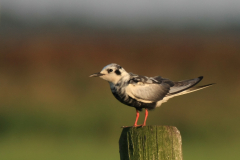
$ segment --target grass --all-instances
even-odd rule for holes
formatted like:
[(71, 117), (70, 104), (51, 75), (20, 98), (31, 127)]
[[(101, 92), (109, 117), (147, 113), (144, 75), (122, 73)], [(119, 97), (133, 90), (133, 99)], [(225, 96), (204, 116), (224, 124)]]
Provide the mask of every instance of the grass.
[(117, 159), (118, 155), (118, 148), (117, 143), (112, 143), (107, 140), (104, 142), (100, 143), (99, 140), (93, 137), (63, 137), (65, 136), (59, 137), (54, 137), (53, 135), (49, 136), (43, 135), (39, 135), (33, 134), (35, 135), (18, 135), (5, 137), (1, 142), (0, 146), (0, 150), (1, 160), (8, 160), (12, 159), (25, 160), (43, 160), (41, 159), (50, 160), (63, 160), (67, 159), (76, 160), (83, 159), (88, 160), (97, 159), (101, 160), (102, 159)]
[[(92, 160), (119, 159), (118, 146), (118, 137), (110, 138), (112, 139), (106, 138), (99, 139), (92, 136), (87, 137), (79, 136), (61, 136), (33, 134), (23, 135), (9, 135), (3, 139), (1, 137), (0, 150), (1, 160), (15, 160), (13, 159), (22, 160), (64, 160), (69, 159), (74, 160), (78, 160), (82, 159), (87, 160)], [(191, 141), (183, 142), (183, 156), (185, 160), (201, 160), (205, 159), (218, 160), (222, 160), (226, 159), (237, 160), (240, 158), (240, 154), (238, 150), (239, 146), (239, 140), (234, 143), (228, 142), (225, 140), (221, 141), (214, 141), (210, 143), (205, 141)]]

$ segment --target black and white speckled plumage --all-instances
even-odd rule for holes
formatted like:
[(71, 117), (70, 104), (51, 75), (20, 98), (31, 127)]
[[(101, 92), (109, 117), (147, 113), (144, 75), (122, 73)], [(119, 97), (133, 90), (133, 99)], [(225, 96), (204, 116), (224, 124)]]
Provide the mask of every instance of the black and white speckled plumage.
[(130, 84), (138, 85), (137, 82), (136, 77), (131, 77), (128, 81), (124, 82), (120, 82), (115, 85), (111, 85), (111, 90), (115, 98), (117, 99), (124, 104), (129, 105), (127, 106), (135, 107), (136, 109), (141, 111), (143, 107), (144, 108), (148, 108), (150, 110), (155, 108), (156, 106), (156, 102), (145, 103), (136, 99), (132, 97), (126, 93), (126, 87)]
[(115, 98), (124, 104), (135, 108), (140, 111), (144, 108), (150, 110), (160, 106), (161, 104), (165, 102), (172, 97), (192, 92), (196, 90), (203, 89), (213, 84), (211, 84), (199, 87), (195, 89), (193, 87), (202, 80), (203, 76), (193, 79), (176, 82), (174, 82), (168, 79), (162, 78), (161, 76), (151, 77), (142, 76), (131, 73), (126, 72), (121, 66), (113, 63), (104, 67), (102, 71), (98, 73), (91, 75), (92, 76), (102, 75), (99, 77), (108, 81), (110, 85), (113, 94)]

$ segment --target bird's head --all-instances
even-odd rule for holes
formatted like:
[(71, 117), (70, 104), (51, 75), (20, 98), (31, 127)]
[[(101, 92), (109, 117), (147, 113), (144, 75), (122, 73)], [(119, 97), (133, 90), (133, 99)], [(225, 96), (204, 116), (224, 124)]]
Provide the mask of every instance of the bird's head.
[(99, 77), (105, 80), (114, 84), (116, 84), (120, 79), (129, 75), (120, 65), (114, 63), (110, 64), (104, 67), (101, 72), (95, 73), (89, 76), (92, 77)]

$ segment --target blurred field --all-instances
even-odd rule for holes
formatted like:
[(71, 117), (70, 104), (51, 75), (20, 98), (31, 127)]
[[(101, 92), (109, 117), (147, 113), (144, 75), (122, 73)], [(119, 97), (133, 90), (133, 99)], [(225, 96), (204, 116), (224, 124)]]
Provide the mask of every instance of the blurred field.
[[(99, 71), (106, 65), (113, 62), (121, 65), (128, 71), (142, 75), (153, 76), (160, 75), (175, 81), (193, 78), (203, 75), (205, 77), (200, 84), (217, 83), (216, 85), (204, 90), (175, 98), (149, 113), (148, 125), (174, 125), (180, 130), (183, 140), (183, 155), (185, 160), (222, 159), (238, 160), (240, 156), (238, 150), (240, 146), (239, 129), (240, 116), (239, 101), (240, 86), (239, 82), (240, 76), (240, 34), (236, 32), (223, 31), (215, 32), (173, 32), (157, 31), (147, 32), (103, 31), (59, 29), (60, 30), (35, 30), (15, 32), (7, 32), (1, 33), (0, 42), (0, 154), (1, 160), (17, 159), (21, 160), (44, 159), (48, 160), (59, 159), (77, 159), (92, 160), (119, 159), (118, 148), (118, 139), (123, 125), (133, 125), (135, 118), (135, 110), (120, 103), (112, 96), (108, 83), (100, 79), (87, 77), (91, 74)], [(139, 122), (144, 121), (141, 113)]]

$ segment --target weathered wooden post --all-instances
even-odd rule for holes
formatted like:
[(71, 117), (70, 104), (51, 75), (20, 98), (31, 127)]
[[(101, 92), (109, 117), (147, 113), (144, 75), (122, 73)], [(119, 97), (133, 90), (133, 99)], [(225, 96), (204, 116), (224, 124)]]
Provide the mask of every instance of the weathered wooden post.
[(120, 159), (123, 160), (182, 160), (182, 144), (181, 137), (180, 133), (176, 127), (170, 126), (147, 126), (143, 127), (139, 127), (135, 128), (130, 127), (126, 128), (123, 128), (119, 141), (119, 145)]

